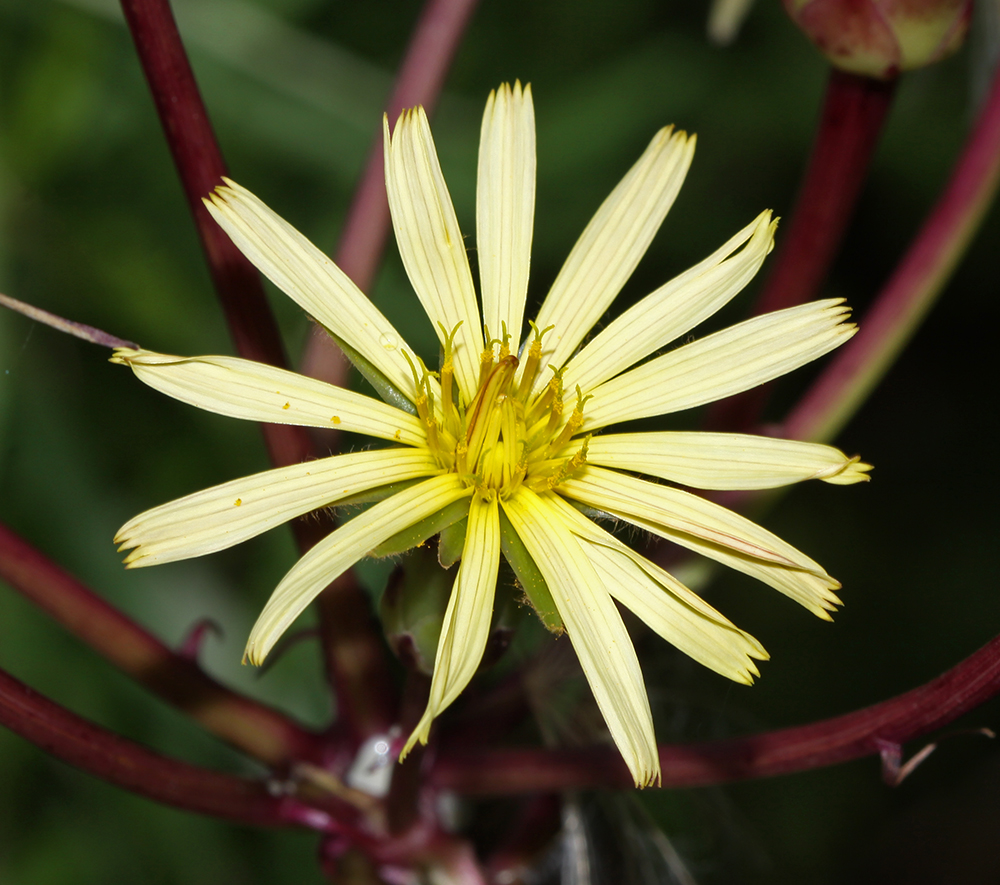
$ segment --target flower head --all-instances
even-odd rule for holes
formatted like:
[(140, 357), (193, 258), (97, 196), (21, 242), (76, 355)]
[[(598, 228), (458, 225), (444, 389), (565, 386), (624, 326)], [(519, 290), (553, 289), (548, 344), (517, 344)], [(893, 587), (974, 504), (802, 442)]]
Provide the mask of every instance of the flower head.
[(849, 72), (882, 79), (895, 77), (901, 72), (935, 63), (949, 56), (959, 48), (964, 40), (972, 14), (973, 0), (783, 0), (787, 12), (833, 65)]
[(593, 510), (627, 522), (758, 578), (825, 618), (838, 602), (835, 581), (816, 563), (756, 524), (673, 484), (705, 489), (760, 489), (812, 478), (844, 484), (866, 479), (868, 466), (828, 446), (742, 435), (680, 432), (601, 433), (612, 424), (691, 408), (767, 382), (837, 347), (855, 332), (839, 299), (817, 302), (766, 315), (654, 356), (724, 305), (753, 277), (772, 245), (774, 222), (766, 211), (704, 261), (667, 283), (586, 340), (645, 252), (678, 192), (693, 156), (694, 137), (662, 129), (587, 225), (528, 329), (524, 327), (534, 206), (535, 132), (530, 88), (514, 84), (491, 94), (483, 120), (478, 172), (477, 227), (481, 298), (478, 302), (463, 239), (422, 108), (404, 112), (391, 133), (385, 124), (386, 184), (396, 237), (408, 277), (441, 342), (438, 371), (429, 371), (396, 330), (329, 259), (253, 195), (231, 181), (205, 201), (215, 218), (257, 267), (331, 333), (383, 397), (379, 400), (272, 367), (230, 357), (183, 358), (124, 348), (113, 357), (156, 389), (204, 409), (251, 420), (347, 429), (386, 441), (386, 446), (285, 467), (233, 481), (148, 511), (127, 523), (117, 535), (129, 566), (145, 566), (221, 550), (311, 510), (369, 497), (377, 501), (306, 553), (279, 584), (253, 628), (245, 654), (256, 664), (322, 588), (363, 557), (414, 544), (465, 520), (464, 548), (439, 639), (428, 707), (405, 748), (427, 740), (433, 718), (455, 700), (474, 674), (486, 647), (501, 553), (508, 559), (529, 599), (549, 628), (569, 636), (611, 733), (639, 786), (656, 782), (660, 774), (652, 721), (639, 664), (615, 602), (621, 603), (688, 655), (733, 680), (749, 683), (766, 651), (687, 588), (585, 515)]

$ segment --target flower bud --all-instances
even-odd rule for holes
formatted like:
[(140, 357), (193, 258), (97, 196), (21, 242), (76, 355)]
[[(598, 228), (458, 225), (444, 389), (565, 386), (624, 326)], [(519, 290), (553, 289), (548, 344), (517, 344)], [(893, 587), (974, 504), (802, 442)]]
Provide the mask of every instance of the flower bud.
[(388, 643), (404, 665), (428, 675), (433, 672), (438, 640), (455, 576), (455, 571), (446, 571), (439, 566), (433, 549), (429, 545), (417, 548), (406, 557), (405, 565), (394, 570), (381, 600), (380, 613)]
[(785, 8), (793, 19), (835, 66), (850, 72), (887, 80), (902, 71), (933, 63), (949, 55), (960, 46), (966, 33), (972, 9), (972, 0), (783, 0)]
[[(456, 577), (456, 570), (442, 568), (431, 544), (416, 548), (406, 556), (404, 561), (391, 575), (380, 604), (380, 614), (387, 641), (404, 666), (429, 676), (433, 673), (438, 642), (445, 614)], [(511, 586), (502, 583), (496, 588), (489, 638), (482, 656), (481, 667), (490, 667), (501, 657), (511, 641), (524, 607), (517, 602)]]

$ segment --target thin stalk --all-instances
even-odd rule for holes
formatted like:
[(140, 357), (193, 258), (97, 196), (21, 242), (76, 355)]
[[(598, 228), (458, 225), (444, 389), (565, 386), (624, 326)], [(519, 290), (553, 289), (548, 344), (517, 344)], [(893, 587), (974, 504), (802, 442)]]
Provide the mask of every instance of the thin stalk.
[[(836, 255), (862, 189), (895, 91), (896, 80), (881, 81), (831, 68), (815, 139), (789, 221), (780, 227), (776, 253), (760, 293), (749, 314), (756, 315), (781, 309), (815, 298)], [(756, 425), (773, 385), (765, 385), (714, 405), (708, 413), (707, 426), (726, 430), (746, 430)]]
[[(258, 273), (206, 211), (202, 201), (228, 173), (183, 46), (168, 0), (121, 0), (122, 8), (147, 80), (208, 262), (208, 267), (238, 353), (246, 358), (278, 366), (288, 365), (277, 325), (267, 301)], [(297, 463), (313, 453), (304, 429), (285, 425), (261, 425), (266, 444), (274, 465)]]
[(179, 655), (6, 528), (0, 524), (0, 577), (118, 668), (153, 692), (193, 718), (214, 735), (269, 766), (284, 767), (295, 761), (321, 759), (322, 740), (277, 711), (237, 693), (213, 680), (192, 660)]
[[(167, 0), (122, 0), (122, 5), (179, 174), (237, 350), (244, 357), (280, 366), (286, 363), (278, 329), (265, 298), (258, 273), (204, 209), (202, 200), (227, 172)], [(336, 626), (325, 633), (327, 669), (338, 695), (338, 712), (346, 727), (342, 733), (355, 734), (357, 742), (383, 729), (391, 718), (390, 693), (379, 699), (380, 687), (389, 683), (385, 653), (371, 622), (367, 598), (350, 572), (333, 583), (319, 598), (323, 622)], [(293, 426), (264, 424), (262, 428), (272, 461), (277, 466), (303, 461), (315, 453), (305, 429)], [(304, 552), (333, 526), (303, 519), (291, 524), (299, 546)], [(363, 721), (352, 721), (357, 714)]]
[[(430, 115), (436, 105), (447, 72), (478, 0), (428, 0), (415, 27), (386, 109), (390, 124), (394, 124), (402, 109), (421, 104)], [(390, 227), (390, 218), (385, 190), (381, 120), (377, 123), (372, 146), (364, 172), (355, 192), (336, 253), (335, 261), (362, 291), (370, 291), (383, 252)], [(327, 335), (317, 332), (308, 341), (301, 368), (304, 373), (337, 384), (344, 384), (347, 367), (345, 359)]]
[(264, 782), (219, 773), (165, 757), (89, 722), (40, 695), (5, 672), (0, 671), (0, 722), (45, 751), (68, 763), (127, 790), (171, 806), (254, 826), (285, 826), (295, 823), (294, 802), (271, 795)]
[[(693, 787), (780, 775), (822, 767), (881, 753), (889, 746), (902, 745), (942, 727), (1000, 693), (1000, 635), (964, 661), (927, 684), (886, 701), (845, 715), (802, 726), (742, 738), (688, 745), (661, 745), (662, 787)], [(439, 756), (429, 778), (434, 786), (466, 794), (504, 794), (561, 791), (584, 788), (631, 786), (631, 778), (616, 749), (605, 747), (582, 750), (544, 749), (481, 750), (455, 747)]]
[(911, 338), (960, 261), (994, 199), (1000, 180), (1000, 71), (998, 67), (983, 108), (945, 188), (901, 262), (860, 323), (860, 331), (836, 356), (788, 416), (780, 433), (799, 439), (826, 440), (833, 438), (865, 400)]
[(326, 670), (337, 697), (337, 720), (330, 735), (345, 735), (353, 753), (368, 737), (385, 733), (396, 719), (397, 696), (389, 668), (388, 649), (382, 640), (380, 627), (374, 616), (367, 596), (358, 582), (353, 570), (349, 570), (334, 581), (317, 599)]
[[(426, 748), (418, 743), (403, 764), (397, 763), (394, 769), (387, 801), (389, 832), (395, 836), (402, 835), (419, 821), (423, 763)], [(425, 675), (416, 671), (408, 671), (404, 686), (400, 714), (400, 725), (403, 738), (408, 737), (419, 721), (428, 701), (430, 682)]]

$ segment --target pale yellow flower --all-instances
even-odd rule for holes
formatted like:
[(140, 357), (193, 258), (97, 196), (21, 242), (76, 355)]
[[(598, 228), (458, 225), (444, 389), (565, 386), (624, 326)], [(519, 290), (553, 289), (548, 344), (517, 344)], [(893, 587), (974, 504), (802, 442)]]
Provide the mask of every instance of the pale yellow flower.
[(818, 564), (754, 523), (696, 495), (634, 474), (703, 489), (762, 489), (813, 478), (843, 484), (867, 479), (867, 466), (828, 446), (733, 434), (679, 432), (595, 434), (614, 423), (692, 408), (764, 383), (831, 351), (855, 332), (839, 299), (817, 302), (762, 316), (654, 356), (723, 306), (753, 277), (772, 245), (774, 222), (766, 211), (704, 261), (662, 286), (586, 341), (642, 257), (680, 189), (693, 155), (695, 138), (663, 128), (593, 217), (572, 251), (529, 330), (523, 329), (534, 209), (535, 131), (530, 88), (515, 84), (490, 95), (483, 121), (478, 170), (477, 233), (482, 305), (480, 310), (465, 247), (423, 109), (406, 111), (385, 139), (386, 184), (398, 246), (410, 281), (439, 338), (443, 355), (438, 372), (428, 372), (391, 324), (327, 257), (249, 192), (230, 181), (206, 202), (214, 217), (258, 268), (332, 334), (379, 391), (385, 402), (283, 370), (231, 357), (180, 358), (139, 350), (118, 350), (114, 358), (155, 389), (207, 410), (250, 420), (347, 429), (383, 440), (389, 445), (281, 468), (227, 483), (145, 512), (125, 525), (117, 537), (129, 566), (151, 565), (219, 551), (312, 510), (362, 498), (377, 501), (302, 556), (277, 587), (250, 634), (246, 657), (258, 664), (317, 593), (361, 558), (413, 545), (467, 519), (463, 553), (442, 627), (427, 710), (404, 749), (427, 740), (433, 718), (453, 702), (475, 673), (486, 645), (501, 552), (549, 628), (568, 634), (610, 731), (639, 786), (657, 782), (660, 765), (640, 666), (615, 601), (629, 608), (664, 638), (712, 670), (749, 684), (765, 649), (666, 572), (628, 547), (583, 513), (600, 511), (760, 579), (825, 618), (838, 602), (835, 582)]

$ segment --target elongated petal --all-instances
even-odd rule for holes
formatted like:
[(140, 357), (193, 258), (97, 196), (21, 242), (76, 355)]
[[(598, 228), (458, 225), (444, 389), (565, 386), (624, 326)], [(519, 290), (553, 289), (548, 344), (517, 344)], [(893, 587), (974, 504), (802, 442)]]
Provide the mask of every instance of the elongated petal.
[(767, 659), (758, 642), (715, 611), (706, 612), (704, 602), (697, 606), (690, 604), (696, 596), (662, 570), (655, 571), (651, 564), (598, 545), (585, 545), (587, 554), (614, 597), (664, 639), (699, 663), (734, 681), (749, 685), (760, 675), (752, 657)]
[(419, 107), (402, 113), (391, 136), (384, 120), (384, 150), (387, 194), (398, 246), (408, 277), (443, 346), (446, 338), (461, 322), (455, 337), (455, 375), (468, 402), (477, 388), (483, 340), (480, 316), (464, 241), (438, 159), (425, 111)]
[(763, 384), (808, 363), (842, 344), (855, 334), (858, 327), (845, 321), (850, 313), (840, 298), (810, 303), (756, 317), (686, 345), (652, 360), (597, 387), (584, 415), (584, 430), (591, 430), (620, 421), (665, 414), (705, 404)]
[(840, 602), (832, 590), (840, 586), (817, 563), (767, 530), (725, 508), (690, 493), (649, 482), (602, 468), (587, 466), (578, 475), (564, 481), (559, 487), (560, 494), (581, 502), (760, 579), (778, 589), (821, 617)]
[(586, 554), (614, 597), (633, 612), (662, 637), (700, 663), (733, 680), (749, 685), (759, 673), (752, 659), (766, 660), (769, 656), (757, 640), (737, 627), (671, 575), (625, 545), (567, 503), (558, 499), (565, 522), (580, 539)]
[(372, 506), (321, 541), (304, 555), (286, 575), (275, 590), (255, 623), (248, 641), (245, 656), (253, 664), (261, 663), (276, 641), (305, 608), (328, 584), (390, 537), (458, 500), (470, 493), (453, 473), (426, 480)]
[(299, 232), (246, 189), (227, 179), (229, 187), (219, 187), (205, 203), (211, 214), (250, 261), (279, 288), (322, 325), (360, 352), (400, 390), (412, 395), (413, 385), (411, 373), (402, 355), (403, 339), (392, 325), (336, 264)]
[(445, 614), (437, 649), (429, 700), (426, 710), (400, 755), (401, 761), (416, 742), (426, 743), (433, 719), (451, 704), (474, 676), (486, 647), (492, 615), (500, 555), (500, 532), (498, 503), (495, 497), (486, 502), (475, 495), (470, 503), (467, 531), (459, 570)]
[[(542, 365), (563, 365), (621, 290), (647, 249), (678, 193), (693, 158), (695, 139), (668, 127), (657, 133), (643, 154), (600, 207), (575, 245), (542, 306), (537, 319), (539, 329), (554, 326), (544, 339)], [(549, 379), (540, 372), (534, 389), (540, 389)]]
[(380, 401), (292, 372), (252, 361), (225, 356), (181, 357), (140, 350), (118, 349), (111, 361), (128, 365), (140, 380), (159, 391), (184, 402), (215, 413), (255, 421), (327, 428), (334, 427), (411, 445), (424, 445), (426, 436), (418, 418)]
[(663, 532), (687, 534), (760, 560), (824, 574), (819, 565), (771, 533), (747, 519), (699, 496), (671, 487), (657, 484), (611, 470), (589, 465), (559, 486), (560, 493), (595, 508), (612, 513), (638, 517), (661, 526)]
[(133, 549), (125, 561), (129, 567), (140, 567), (200, 556), (233, 546), (298, 516), (367, 490), (440, 472), (435, 461), (426, 449), (393, 448), (385, 450), (358, 452), (305, 462), (244, 477), (173, 501), (138, 515), (121, 528), (115, 538), (120, 550)]
[[(649, 433), (611, 434), (593, 437), (588, 444), (587, 461), (592, 464), (650, 475), (695, 488), (721, 490), (748, 490), (774, 488), (810, 479), (845, 485), (868, 480), (871, 467), (856, 457), (850, 458), (834, 447), (819, 444), (751, 435), (701, 432), (653, 432)], [(567, 447), (563, 457), (570, 457), (575, 448)]]
[(530, 85), (522, 91), (519, 81), (512, 88), (505, 84), (489, 97), (483, 119), (479, 153), (477, 195), (477, 241), (483, 305), (483, 320), (492, 337), (500, 339), (504, 326), (512, 337), (511, 348), (516, 351), (521, 333), (529, 273), (534, 211), (536, 162), (534, 113)]
[(515, 494), (502, 502), (506, 514), (548, 583), (571, 641), (611, 734), (632, 774), (637, 786), (646, 786), (659, 781), (660, 769), (651, 715), (642, 674), (630, 639), (615, 605), (581, 546), (550, 501), (553, 495), (539, 496), (522, 486)]
[[(771, 213), (766, 211), (706, 259), (652, 293), (617, 318), (570, 360), (564, 375), (564, 389), (573, 393), (578, 385), (585, 394), (597, 386), (675, 340), (715, 313), (741, 291), (754, 276), (772, 247), (776, 222), (771, 222)], [(745, 242), (745, 247), (733, 254)]]

